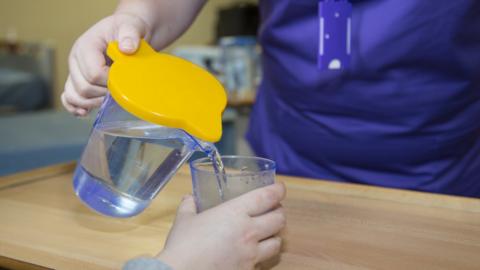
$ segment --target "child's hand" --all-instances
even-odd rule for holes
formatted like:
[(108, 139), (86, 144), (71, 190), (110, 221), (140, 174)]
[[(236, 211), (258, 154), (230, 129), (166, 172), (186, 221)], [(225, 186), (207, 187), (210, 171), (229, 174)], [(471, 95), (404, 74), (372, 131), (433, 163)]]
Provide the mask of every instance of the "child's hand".
[(65, 89), (61, 96), (62, 103), (69, 112), (79, 116), (84, 116), (93, 108), (100, 106), (107, 91), (106, 86), (109, 67), (106, 62), (105, 53), (108, 43), (115, 40), (119, 41), (120, 50), (125, 53), (134, 53), (138, 47), (141, 38), (147, 40), (154, 48), (159, 49), (163, 48), (178, 38), (190, 25), (207, 0), (177, 0), (173, 1), (155, 0), (121, 0), (115, 14), (100, 21), (83, 34), (74, 44), (69, 57), (69, 65), (70, 73), (66, 82)]
[(149, 31), (149, 27), (145, 21), (135, 15), (123, 13), (125, 14), (117, 14), (106, 18), (97, 23), (81, 36), (75, 43), (71, 51), (69, 58), (69, 65), (70, 73), (66, 82), (64, 91), (61, 97), (62, 103), (69, 112), (79, 116), (84, 116), (93, 108), (100, 106), (107, 91), (106, 86), (109, 67), (108, 67), (104, 53), (109, 42), (115, 40), (119, 41), (120, 50), (126, 53), (134, 53), (138, 46), (140, 39), (145, 37)]
[(229, 269), (248, 270), (253, 269), (257, 263), (267, 260), (280, 252), (281, 240), (276, 234), (285, 226), (286, 218), (280, 203), (285, 196), (285, 186), (281, 183), (272, 185), (255, 190), (196, 215), (194, 202), (192, 197), (185, 199), (180, 206), (177, 212), (177, 217), (168, 237), (164, 250), (157, 257), (176, 270), (190, 269), (203, 270)]

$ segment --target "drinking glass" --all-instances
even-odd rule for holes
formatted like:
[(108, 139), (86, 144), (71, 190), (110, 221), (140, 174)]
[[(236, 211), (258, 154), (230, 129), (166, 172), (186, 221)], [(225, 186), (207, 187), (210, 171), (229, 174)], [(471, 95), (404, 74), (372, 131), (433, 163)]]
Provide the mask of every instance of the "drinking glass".
[[(275, 172), (276, 166), (274, 161), (267, 159), (258, 157), (238, 156), (222, 156), (221, 158), (225, 171), (225, 177), (221, 177), (221, 172), (216, 172), (210, 157), (203, 158), (195, 160), (190, 163), (193, 185), (193, 192), (197, 209), (197, 212), (202, 212), (223, 202), (232, 199), (255, 189), (275, 183)], [(225, 183), (222, 185), (217, 181), (223, 181), (224, 178)], [(223, 186), (223, 192), (220, 192), (220, 186)]]

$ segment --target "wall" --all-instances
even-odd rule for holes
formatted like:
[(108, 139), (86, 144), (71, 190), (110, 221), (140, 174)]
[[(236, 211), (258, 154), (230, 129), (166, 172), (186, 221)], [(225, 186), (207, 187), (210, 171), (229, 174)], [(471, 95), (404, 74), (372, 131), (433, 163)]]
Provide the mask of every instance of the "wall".
[[(68, 0), (0, 0), (0, 38), (3, 38), (8, 28), (14, 28), (20, 40), (31, 41), (47, 41), (56, 47), (56, 60), (55, 101), (56, 107), (60, 108), (59, 96), (62, 91), (65, 80), (68, 74), (67, 59), (70, 48), (77, 37), (98, 20), (112, 13), (118, 1), (112, 0), (80, 0), (76, 1)], [(218, 7), (230, 4), (239, 1), (233, 0), (209, 0), (194, 24), (183, 37), (178, 40), (173, 46), (180, 44), (206, 44), (212, 40), (214, 35), (215, 13)]]

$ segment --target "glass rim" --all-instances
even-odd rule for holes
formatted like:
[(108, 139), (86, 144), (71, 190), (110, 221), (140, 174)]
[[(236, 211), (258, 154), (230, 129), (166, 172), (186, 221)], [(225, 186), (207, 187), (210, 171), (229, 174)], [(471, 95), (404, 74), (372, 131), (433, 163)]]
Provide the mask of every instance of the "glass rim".
[[(230, 155), (221, 156), (222, 161), (225, 159), (235, 159), (248, 160), (263, 161), (272, 165), (271, 168), (265, 169), (261, 169), (258, 171), (252, 172), (254, 171), (249, 171), (229, 172), (225, 174), (228, 176), (244, 176), (253, 175), (264, 172), (275, 171), (276, 169), (276, 162), (272, 160), (265, 158), (254, 156)], [(199, 168), (198, 164), (212, 163), (212, 162), (209, 156), (197, 159), (190, 162), (190, 167), (191, 171), (195, 171), (212, 174), (216, 174), (213, 170)]]

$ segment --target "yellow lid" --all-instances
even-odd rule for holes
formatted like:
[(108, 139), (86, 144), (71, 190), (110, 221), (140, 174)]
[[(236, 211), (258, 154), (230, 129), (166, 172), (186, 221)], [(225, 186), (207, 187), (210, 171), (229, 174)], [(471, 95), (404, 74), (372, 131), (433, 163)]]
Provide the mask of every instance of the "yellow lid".
[(113, 98), (122, 108), (140, 119), (164, 126), (182, 129), (194, 136), (205, 141), (215, 142), (220, 139), (222, 132), (222, 113), (226, 105), (227, 100), (225, 90), (219, 81), (210, 73), (196, 65), (180, 58), (163, 53), (158, 53), (146, 43), (143, 39), (136, 54), (128, 55), (124, 54), (119, 51), (117, 42), (110, 43), (107, 50), (108, 56), (114, 61), (109, 72), (108, 87)]

